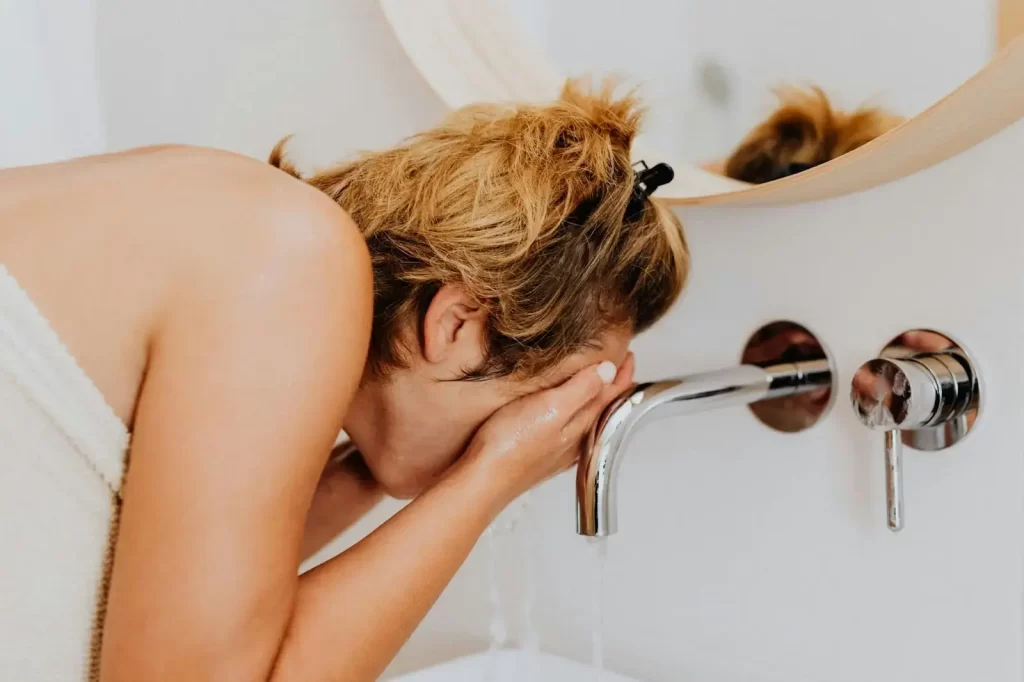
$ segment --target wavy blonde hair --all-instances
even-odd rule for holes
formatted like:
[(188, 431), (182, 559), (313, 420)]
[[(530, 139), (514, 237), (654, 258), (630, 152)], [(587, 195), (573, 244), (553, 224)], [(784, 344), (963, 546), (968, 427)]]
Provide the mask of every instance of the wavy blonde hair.
[[(642, 210), (626, 214), (635, 181), (629, 151), (642, 115), (632, 95), (615, 99), (611, 83), (592, 94), (570, 81), (557, 101), (545, 106), (474, 105), (455, 111), (442, 124), (386, 151), (366, 153), (353, 160), (303, 179), (332, 197), (355, 221), (368, 243), (376, 282), (370, 361), (377, 372), (404, 365), (411, 321), (420, 326), (429, 303), (442, 284), (459, 283), (487, 309), (490, 334), (486, 361), (467, 378), (541, 374), (595, 341), (611, 326), (628, 325), (637, 334), (662, 317), (679, 295), (688, 274), (688, 253), (681, 226), (669, 209), (645, 199)], [(272, 152), (269, 162), (300, 178), (283, 156), (284, 139)]]

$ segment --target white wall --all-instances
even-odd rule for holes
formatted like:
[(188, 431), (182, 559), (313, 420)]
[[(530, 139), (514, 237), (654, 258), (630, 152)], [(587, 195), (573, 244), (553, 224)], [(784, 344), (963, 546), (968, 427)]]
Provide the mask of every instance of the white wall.
[[(662, 326), (636, 343), (643, 375), (650, 377), (730, 365), (750, 331), (770, 318), (791, 317), (820, 332), (838, 360), (843, 393), (854, 368), (891, 336), (909, 327), (929, 324), (958, 336), (976, 353), (987, 379), (987, 406), (975, 433), (959, 448), (939, 454), (907, 453), (907, 530), (895, 537), (883, 526), (880, 439), (858, 425), (842, 399), (823, 425), (802, 435), (775, 435), (740, 409), (652, 425), (634, 444), (621, 481), (621, 533), (611, 541), (607, 580), (607, 664), (651, 681), (750, 682), (907, 682), (1015, 681), (1022, 679), (1022, 511), (1020, 327), (1014, 316), (1021, 310), (1019, 160), (1024, 154), (1024, 127), (1020, 124), (1005, 134), (937, 168), (869, 193), (812, 205), (766, 210), (688, 210), (682, 213), (694, 255), (694, 277), (685, 299)], [(321, 164), (359, 148), (382, 146), (438, 119), (443, 109), (396, 46), (373, 0), (217, 0), (99, 0), (99, 65), (112, 147), (168, 141), (218, 145), (262, 157), (280, 134), (295, 131), (302, 160)], [(536, 618), (543, 648), (585, 661), (589, 656), (592, 565), (586, 545), (573, 534), (572, 480), (566, 475), (539, 490), (525, 531), (540, 562)], [(487, 646), (487, 553), (479, 548), (391, 669), (397, 672)], [(886, 52), (892, 70), (908, 59), (923, 102), (939, 95), (940, 84), (922, 67), (938, 57)], [(397, 507), (388, 503), (337, 544), (349, 543)], [(648, 30), (671, 40), (671, 22), (653, 22)], [(627, 32), (622, 48), (640, 49), (636, 32)], [(859, 44), (831, 29), (828, 43)], [(627, 21), (609, 5), (602, 20)], [(879, 68), (861, 83), (884, 82)], [(733, 44), (708, 34), (705, 44)]]
[[(844, 107), (876, 102), (904, 115), (915, 115), (954, 88), (989, 60), (994, 46), (993, 0), (741, 0), (646, 0), (630, 3), (613, 0), (561, 0), (546, 2), (547, 14), (538, 13), (535, 0), (522, 6), (521, 17), (545, 41), (551, 57), (568, 72), (620, 73), (645, 84), (644, 93), (655, 105), (648, 128), (671, 158), (705, 160), (726, 154), (745, 131), (762, 118), (774, 103), (770, 89), (783, 83), (817, 83), (833, 94)], [(728, 75), (734, 99), (725, 107), (717, 106), (703, 95), (698, 69), (705, 60), (719, 64)]]
[(210, 145), (261, 157), (285, 134), (297, 133), (294, 146), (299, 160), (320, 166), (359, 150), (382, 147), (437, 121), (446, 111), (403, 54), (374, 0), (305, 0), (289, 2), (274, 0), (94, 0), (98, 7), (98, 53), (110, 148), (168, 142)]
[(59, 3), (45, 3), (32, 0), (3, 0), (0, 4), (0, 168), (45, 163), (101, 152), (105, 148), (104, 131), (97, 82), (95, 48), (95, 3), (91, 0), (63, 0)]

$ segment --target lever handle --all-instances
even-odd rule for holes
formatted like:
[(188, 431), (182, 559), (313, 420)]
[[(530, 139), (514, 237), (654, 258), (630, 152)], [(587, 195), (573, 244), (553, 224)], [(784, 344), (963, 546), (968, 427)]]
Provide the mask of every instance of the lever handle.
[(904, 505), (903, 492), (903, 475), (901, 430), (897, 429), (884, 432), (884, 445), (886, 490), (887, 520), (888, 528), (895, 533), (903, 529), (903, 509)]
[[(942, 379), (918, 359), (898, 359), (876, 358), (861, 366), (854, 378), (851, 398), (857, 415), (863, 423), (873, 429), (884, 431), (884, 454), (887, 527), (895, 533), (903, 529), (904, 517), (902, 444), (902, 431), (922, 428), (942, 419), (944, 395)], [(944, 379), (949, 373), (940, 372)]]
[(883, 350), (881, 356), (865, 363), (855, 373), (851, 390), (851, 399), (855, 412), (862, 423), (872, 429), (884, 432), (884, 452), (887, 527), (895, 533), (904, 526), (903, 444), (922, 450), (935, 450), (947, 447), (964, 437), (977, 412), (979, 387), (978, 377), (973, 365), (965, 353), (950, 340), (948, 350), (937, 352), (916, 352), (897, 343), (898, 339)]

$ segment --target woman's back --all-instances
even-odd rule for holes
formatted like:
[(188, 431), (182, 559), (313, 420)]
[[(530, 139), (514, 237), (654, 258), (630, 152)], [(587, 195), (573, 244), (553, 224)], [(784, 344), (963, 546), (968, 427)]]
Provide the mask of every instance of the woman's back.
[[(0, 485), (0, 543), (9, 558), (2, 563), (0, 610), (1, 668), (13, 679), (98, 680), (100, 638), (117, 528), (130, 431), (153, 345), (159, 342), (168, 318), (198, 294), (186, 285), (194, 273), (222, 273), (226, 279), (261, 239), (273, 239), (274, 210), (292, 208), (321, 195), (268, 166), (218, 151), (180, 148), (153, 148), (50, 165), (0, 171), (0, 406), (0, 456), (5, 460)], [(216, 278), (199, 292), (217, 289)]]
[(122, 421), (131, 427), (137, 392), (145, 369), (147, 348), (178, 277), (204, 259), (221, 259), (243, 254), (276, 192), (286, 197), (308, 189), (271, 168), (254, 160), (215, 150), (180, 147), (154, 147), (117, 154), (83, 158), (64, 163), (0, 171), (0, 259), (45, 316)]

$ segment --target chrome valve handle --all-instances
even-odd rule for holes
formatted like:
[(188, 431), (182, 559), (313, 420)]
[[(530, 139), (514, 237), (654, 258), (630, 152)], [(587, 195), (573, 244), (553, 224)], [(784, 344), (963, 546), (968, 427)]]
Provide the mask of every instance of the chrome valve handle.
[[(973, 425), (979, 406), (980, 386), (976, 369), (964, 351), (947, 337), (935, 332), (916, 330), (902, 335), (884, 348), (879, 357), (863, 364), (854, 375), (851, 392), (852, 407), (861, 422), (870, 428), (884, 432), (884, 451), (888, 527), (893, 531), (901, 530), (904, 523), (902, 447), (933, 451), (949, 447), (963, 438)], [(918, 340), (917, 348), (907, 340)]]

